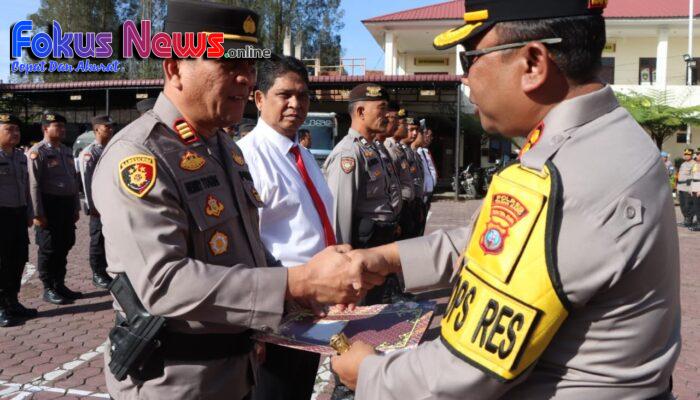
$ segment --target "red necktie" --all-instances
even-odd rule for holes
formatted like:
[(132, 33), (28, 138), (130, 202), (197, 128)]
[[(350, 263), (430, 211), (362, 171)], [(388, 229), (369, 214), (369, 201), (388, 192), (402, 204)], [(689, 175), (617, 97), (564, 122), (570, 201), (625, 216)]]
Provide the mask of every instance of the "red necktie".
[(318, 193), (306, 169), (299, 149), (297, 145), (295, 145), (289, 150), (295, 157), (297, 169), (301, 176), (312, 199), (323, 226), (325, 241), (327, 246), (334, 245), (336, 244), (335, 235), (327, 214), (325, 206)]

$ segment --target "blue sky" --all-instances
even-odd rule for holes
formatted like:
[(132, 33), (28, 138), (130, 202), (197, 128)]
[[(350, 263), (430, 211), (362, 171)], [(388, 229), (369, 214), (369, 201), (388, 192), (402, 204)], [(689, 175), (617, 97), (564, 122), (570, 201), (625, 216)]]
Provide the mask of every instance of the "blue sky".
[[(383, 51), (362, 24), (362, 20), (385, 14), (422, 6), (438, 3), (445, 0), (342, 0), (341, 5), (345, 11), (344, 21), (345, 26), (341, 33), (341, 39), (344, 57), (366, 58), (366, 69), (383, 69)], [(25, 18), (29, 14), (37, 10), (40, 0), (9, 0), (3, 1), (2, 12), (0, 16), (0, 79), (7, 81), (9, 74), (9, 28), (15, 22)]]

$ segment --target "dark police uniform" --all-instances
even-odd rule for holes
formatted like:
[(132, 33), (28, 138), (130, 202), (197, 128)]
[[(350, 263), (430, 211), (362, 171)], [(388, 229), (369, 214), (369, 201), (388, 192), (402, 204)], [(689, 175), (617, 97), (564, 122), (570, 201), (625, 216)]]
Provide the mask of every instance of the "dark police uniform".
[[(13, 148), (9, 154), (0, 149), (0, 220), (2, 224), (0, 231), (0, 326), (10, 326), (16, 324), (19, 317), (36, 315), (36, 310), (26, 309), (18, 301), (21, 279), (25, 264), (28, 259), (28, 246), (29, 242), (27, 225), (33, 216), (29, 194), (28, 181), (27, 158), (20, 150)], [(14, 115), (7, 113), (0, 113), (0, 125), (16, 125), (18, 129), (21, 121)]]
[[(496, 174), (477, 218), (460, 228), (398, 243), (405, 287), (423, 290), (453, 281), (455, 287), (441, 324), (440, 338), (412, 350), (365, 358), (360, 365), (356, 399), (600, 399), (670, 399), (669, 379), (681, 349), (678, 239), (673, 202), (666, 173), (656, 147), (645, 132), (618, 102), (610, 86), (602, 89), (561, 102), (546, 114), (537, 142), (521, 155), (520, 161)], [(437, 37), (434, 44), (443, 50), (492, 27), (498, 21), (601, 14), (606, 2), (583, 0), (467, 0), (464, 25)], [(621, 157), (618, 148), (629, 150)]]
[[(107, 264), (104, 246), (104, 237), (102, 233), (102, 225), (99, 213), (95, 208), (93, 200), (92, 181), (94, 170), (104, 150), (104, 146), (96, 141), (95, 141), (83, 149), (78, 158), (81, 176), (85, 197), (83, 204), (83, 209), (90, 219), (90, 232), (89, 262), (93, 273), (93, 283), (100, 288), (106, 288), (112, 279), (106, 273)], [(100, 115), (92, 118), (92, 125), (110, 125), (113, 123), (111, 118), (107, 115)]]
[[(401, 143), (401, 145), (407, 158), (414, 188), (414, 198), (410, 206), (415, 224), (413, 230), (407, 238), (422, 236), (425, 227), (426, 219), (426, 213), (425, 204), (422, 199), (425, 196), (424, 183), (425, 176), (424, 175), (423, 164), (418, 153), (409, 145)], [(407, 126), (415, 125), (419, 127), (418, 117), (406, 117)]]
[[(105, 367), (106, 383), (111, 396), (117, 399), (241, 399), (249, 394), (253, 381), (252, 375), (250, 330), (270, 331), (278, 326), (282, 316), (287, 280), (286, 268), (266, 268), (266, 254), (258, 230), (258, 209), (262, 204), (241, 149), (221, 130), (208, 139), (200, 136), (166, 95), (161, 93), (153, 109), (118, 132), (107, 145), (94, 173), (93, 198), (102, 219), (109, 274), (125, 274), (130, 280), (138, 299), (149, 313), (166, 318), (166, 327), (161, 337), (164, 344), (147, 360), (155, 377), (144, 381), (131, 375), (121, 382)], [(224, 39), (224, 48), (257, 43), (258, 15), (250, 10), (209, 3), (170, 1), (165, 26), (166, 32), (222, 32), (233, 39)], [(106, 366), (113, 359), (108, 351), (105, 356)]]
[[(66, 288), (64, 282), (66, 274), (67, 256), (75, 241), (75, 223), (79, 210), (78, 178), (71, 149), (60, 142), (57, 146), (52, 146), (48, 140), (42, 140), (29, 150), (29, 175), (30, 191), (35, 218), (46, 218), (47, 227), (35, 226), (36, 240), (38, 247), (38, 269), (40, 278), (44, 286), (44, 299), (55, 304), (65, 304), (74, 299), (82, 297), (79, 292), (74, 292)], [(42, 118), (42, 125), (48, 125), (55, 122), (67, 122), (64, 117), (57, 113), (45, 112)]]
[(691, 170), (691, 178), (690, 189), (692, 205), (692, 214), (694, 215), (695, 221), (693, 225), (689, 229), (692, 231), (696, 232), (700, 231), (700, 148), (697, 148), (695, 152), (695, 163)]

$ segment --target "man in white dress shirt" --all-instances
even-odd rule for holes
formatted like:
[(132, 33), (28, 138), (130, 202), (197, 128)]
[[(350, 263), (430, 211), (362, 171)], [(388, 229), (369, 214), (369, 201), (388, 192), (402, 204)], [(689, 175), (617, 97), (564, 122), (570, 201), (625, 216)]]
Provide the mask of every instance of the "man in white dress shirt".
[(435, 165), (428, 147), (432, 144), (433, 134), (431, 129), (427, 128), (423, 134), (423, 140), (421, 146), (417, 149), (417, 153), (420, 157), (422, 164), (423, 162), (424, 180), (424, 200), (426, 212), (430, 209), (430, 206), (434, 189), (437, 183), (437, 175)]
[[(259, 211), (260, 219), (260, 233), (264, 245), (283, 267), (290, 267), (304, 263), (327, 246), (335, 244), (335, 236), (331, 223), (333, 198), (313, 155), (295, 141), (297, 132), (307, 116), (310, 100), (308, 85), (308, 74), (303, 62), (291, 57), (282, 57), (264, 61), (258, 70), (258, 89), (255, 93), (255, 99), (260, 115), (256, 128), (238, 143), (248, 163), (256, 188), (264, 205)], [(266, 357), (259, 370), (259, 376), (253, 396), (254, 400), (283, 399), (310, 399), (320, 358), (315, 354), (271, 345), (267, 345)]]

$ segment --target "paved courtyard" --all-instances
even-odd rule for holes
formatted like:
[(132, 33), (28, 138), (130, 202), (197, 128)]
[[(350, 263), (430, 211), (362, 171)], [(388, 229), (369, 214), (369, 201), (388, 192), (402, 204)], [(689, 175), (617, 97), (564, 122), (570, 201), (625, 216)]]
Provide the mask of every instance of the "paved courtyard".
[[(36, 248), (33, 244), (30, 249), (30, 263), (25, 273), (20, 298), (25, 305), (39, 309), (39, 317), (16, 327), (0, 329), (0, 399), (86, 399), (109, 398), (104, 384), (102, 351), (113, 317), (110, 298), (106, 291), (95, 289), (90, 280), (91, 275), (87, 259), (89, 237), (87, 219), (83, 216), (78, 224), (76, 245), (70, 253), (67, 286), (85, 293), (86, 297), (69, 306), (54, 306), (41, 301), (42, 288), (34, 267), (36, 263)], [(700, 278), (700, 233), (693, 233), (680, 227), (683, 324), (683, 349), (674, 374), (674, 391), (679, 399), (700, 399)], [(478, 201), (460, 202), (445, 200), (434, 203), (427, 231), (462, 225), (478, 206)]]

